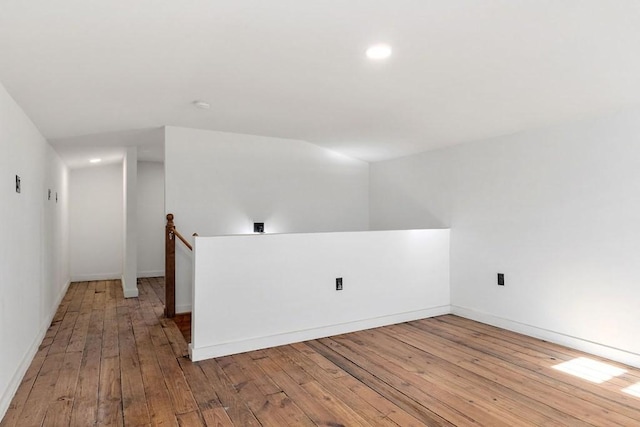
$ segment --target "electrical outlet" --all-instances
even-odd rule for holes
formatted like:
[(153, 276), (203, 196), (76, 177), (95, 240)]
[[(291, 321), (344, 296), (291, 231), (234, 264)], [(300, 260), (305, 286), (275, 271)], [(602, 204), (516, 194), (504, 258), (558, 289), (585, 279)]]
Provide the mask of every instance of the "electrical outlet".
[(264, 233), (264, 223), (254, 223), (254, 233)]
[(336, 278), (336, 290), (339, 291), (343, 289), (343, 279), (341, 278)]
[(21, 193), (21, 180), (20, 176), (16, 175), (15, 185), (16, 191), (16, 193)]
[(505, 281), (504, 274), (502, 273), (498, 273), (497, 276), (497, 284), (500, 286), (505, 286)]

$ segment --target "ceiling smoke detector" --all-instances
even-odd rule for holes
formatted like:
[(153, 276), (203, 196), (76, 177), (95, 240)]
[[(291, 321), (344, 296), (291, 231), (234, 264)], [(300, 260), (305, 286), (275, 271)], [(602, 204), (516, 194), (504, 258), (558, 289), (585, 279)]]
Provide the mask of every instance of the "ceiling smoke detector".
[(207, 102), (201, 100), (197, 100), (193, 102), (193, 105), (197, 108), (206, 110), (210, 109), (211, 105)]

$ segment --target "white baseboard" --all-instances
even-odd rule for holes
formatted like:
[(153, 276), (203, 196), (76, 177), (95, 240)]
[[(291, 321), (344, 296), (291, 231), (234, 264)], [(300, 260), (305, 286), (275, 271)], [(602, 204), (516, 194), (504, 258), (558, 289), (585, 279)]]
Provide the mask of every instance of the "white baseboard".
[(498, 317), (490, 314), (462, 307), (451, 305), (451, 313), (458, 316), (522, 334), (532, 337), (544, 340), (615, 361), (639, 368), (640, 368), (640, 354), (630, 352), (557, 332), (541, 328), (512, 320)]
[(261, 349), (321, 338), (394, 324), (442, 315), (450, 313), (450, 305), (409, 312), (334, 325), (329, 325), (317, 328), (249, 339), (194, 348), (194, 343), (189, 344), (189, 354), (192, 361), (196, 361)]
[(139, 296), (139, 292), (137, 288), (133, 288), (135, 289), (123, 289), (123, 292), (124, 298), (135, 298)]
[(163, 277), (165, 273), (164, 270), (159, 270), (155, 271), (142, 271), (137, 273), (137, 278), (142, 278)]
[(93, 281), (106, 280), (118, 280), (122, 278), (122, 273), (100, 273), (96, 274), (92, 274), (78, 275), (71, 276), (71, 282)]
[(134, 286), (129, 288), (128, 284), (125, 279), (124, 275), (123, 274), (120, 278), (124, 298), (134, 298), (138, 297), (139, 293), (137, 285), (137, 279), (134, 283)]
[(56, 312), (64, 297), (67, 291), (71, 281), (67, 281), (63, 287), (54, 304), (50, 309), (50, 314), (41, 325), (38, 333), (35, 337), (17, 369), (15, 371), (6, 389), (2, 393), (0, 397), (0, 421), (4, 417), (10, 405), (12, 400), (20, 385), (22, 380), (34, 358), (52, 322)]
[(188, 313), (192, 312), (192, 306), (191, 304), (187, 304), (185, 305), (176, 305), (176, 313), (180, 314), (181, 313)]

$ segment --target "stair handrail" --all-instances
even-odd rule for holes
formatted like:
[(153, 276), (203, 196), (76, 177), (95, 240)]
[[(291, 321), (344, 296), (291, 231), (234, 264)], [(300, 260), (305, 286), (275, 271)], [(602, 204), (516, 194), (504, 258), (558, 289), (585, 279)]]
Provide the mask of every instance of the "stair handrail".
[[(170, 213), (166, 216), (167, 222), (165, 232), (165, 317), (170, 318), (175, 317), (175, 237), (181, 240), (189, 250), (193, 251), (193, 247), (177, 230), (173, 221), (174, 215)], [(196, 232), (193, 236), (197, 236)]]
[(174, 235), (180, 239), (187, 247), (189, 250), (193, 251), (192, 245), (174, 228), (173, 231)]

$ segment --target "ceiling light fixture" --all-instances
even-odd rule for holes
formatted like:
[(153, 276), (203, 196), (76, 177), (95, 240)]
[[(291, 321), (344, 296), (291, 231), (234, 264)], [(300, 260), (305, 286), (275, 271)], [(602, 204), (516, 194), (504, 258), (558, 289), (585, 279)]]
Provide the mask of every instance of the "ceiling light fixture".
[(376, 60), (380, 60), (388, 58), (392, 54), (392, 49), (390, 45), (386, 44), (377, 44), (372, 46), (367, 49), (366, 54), (369, 59)]
[(193, 104), (194, 106), (200, 109), (204, 109), (206, 110), (210, 109), (211, 105), (207, 102), (201, 100), (197, 100), (193, 102)]
[(99, 158), (93, 158), (89, 160), (90, 162), (91, 163), (96, 164), (94, 163), (99, 163), (103, 160)]

